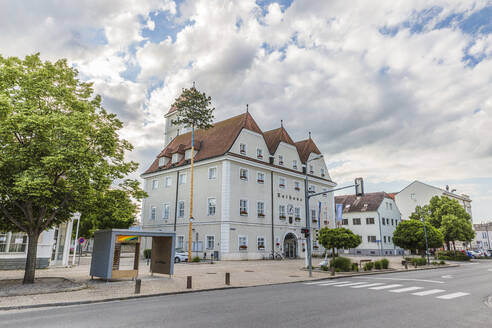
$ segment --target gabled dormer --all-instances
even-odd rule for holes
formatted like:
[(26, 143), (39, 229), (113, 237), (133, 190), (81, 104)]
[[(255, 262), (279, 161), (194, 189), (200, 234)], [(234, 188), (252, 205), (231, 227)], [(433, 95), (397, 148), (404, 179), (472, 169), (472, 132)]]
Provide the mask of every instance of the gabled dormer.
[(268, 147), (270, 155), (273, 159), (271, 163), (283, 167), (300, 171), (301, 169), (301, 162), (294, 142), (287, 132), (283, 126), (283, 123), (281, 123), (281, 127), (279, 128), (264, 132), (265, 141)]
[(309, 134), (309, 138), (305, 140), (299, 141), (295, 143), (301, 162), (303, 163), (308, 174), (320, 177), (326, 179), (330, 179), (330, 178), (326, 164), (323, 158), (313, 159), (318, 157), (321, 153)]

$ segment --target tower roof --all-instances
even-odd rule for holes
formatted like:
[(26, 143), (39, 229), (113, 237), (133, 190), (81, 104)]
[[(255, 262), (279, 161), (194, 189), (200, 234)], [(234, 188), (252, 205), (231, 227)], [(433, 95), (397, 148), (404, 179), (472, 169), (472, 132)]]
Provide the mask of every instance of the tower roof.
[(269, 150), (270, 154), (274, 154), (277, 149), (280, 142), (282, 142), (295, 146), (295, 144), (287, 132), (283, 127), (267, 131), (263, 133), (265, 141)]
[(318, 148), (314, 142), (311, 138), (308, 139), (296, 142), (295, 145), (298, 151), (300, 159), (305, 164), (308, 159), (310, 154), (313, 153), (317, 154), (321, 154), (321, 153)]

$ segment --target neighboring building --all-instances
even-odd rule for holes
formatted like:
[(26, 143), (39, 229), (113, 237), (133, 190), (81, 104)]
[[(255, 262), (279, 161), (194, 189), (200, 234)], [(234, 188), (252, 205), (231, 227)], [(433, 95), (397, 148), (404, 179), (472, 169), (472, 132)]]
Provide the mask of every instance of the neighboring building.
[[(310, 188), (316, 192), (332, 189), (336, 184), (331, 180), (323, 158), (310, 160), (319, 156), (320, 152), (312, 139), (294, 142), (283, 127), (264, 132), (259, 128), (250, 113), (246, 113), (215, 123), (211, 129), (195, 131), (193, 226), (192, 249), (199, 256), (214, 254), (225, 260), (266, 258), (272, 253), (272, 249), (289, 257), (303, 257), (304, 245), (300, 231), (306, 224), (304, 189), (304, 166), (306, 162)], [(176, 247), (187, 250), (190, 197), (191, 132), (183, 133), (186, 129), (171, 123), (177, 112), (172, 108), (166, 115), (165, 147), (142, 176), (145, 190), (149, 196), (142, 204), (142, 224), (144, 229), (159, 229), (165, 231), (176, 231)], [(333, 226), (333, 194), (313, 197), (310, 202), (311, 211), (310, 218), (314, 227)], [(149, 241), (144, 241), (144, 248), (150, 248)], [(314, 250), (320, 250), (314, 241)], [(319, 201), (322, 205), (320, 214)]]
[(393, 234), (396, 227), (401, 220), (400, 212), (392, 196), (384, 192), (376, 192), (372, 193), (367, 193), (363, 196), (347, 195), (335, 197), (335, 204), (343, 204), (343, 210), (341, 226), (349, 229), (356, 234), (361, 236), (362, 242), (357, 248), (348, 250), (349, 253), (359, 255), (394, 255), (403, 254), (403, 249), (396, 247), (393, 243)]
[(483, 249), (485, 250), (492, 249), (492, 243), (491, 245), (492, 237), (492, 222), (486, 222), (488, 223), (474, 224), (473, 226), (475, 233), (475, 237), (472, 241), (471, 244), (471, 248), (474, 249)]
[(428, 205), (432, 197), (437, 196), (446, 196), (457, 200), (471, 216), (472, 215), (471, 206), (471, 200), (469, 196), (464, 194), (460, 195), (456, 194), (452, 190), (450, 193), (448, 185), (445, 190), (443, 189), (426, 184), (419, 181), (414, 181), (395, 195), (395, 200), (401, 213), (402, 219), (409, 219), (410, 215), (415, 211), (416, 206), (421, 206)]

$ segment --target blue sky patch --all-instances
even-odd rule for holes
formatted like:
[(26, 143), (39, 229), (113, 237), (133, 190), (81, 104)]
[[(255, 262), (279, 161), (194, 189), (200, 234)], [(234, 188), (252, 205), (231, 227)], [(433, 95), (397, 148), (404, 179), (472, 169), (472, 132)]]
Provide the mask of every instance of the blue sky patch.
[(473, 34), (479, 33), (484, 34), (492, 33), (492, 6), (488, 6), (472, 14), (460, 23), (459, 26), (462, 31), (466, 33)]
[[(159, 43), (169, 37), (175, 42), (177, 35), (185, 26), (195, 24), (189, 20), (182, 24), (178, 24), (170, 13), (166, 11), (160, 11), (149, 14), (150, 18), (154, 21), (155, 25), (154, 31), (146, 27), (142, 29), (142, 36), (148, 40), (153, 43)], [(142, 24), (146, 24), (146, 20), (142, 16)]]
[(71, 32), (72, 36), (72, 41), (82, 46), (91, 46), (106, 45), (108, 42), (103, 28), (86, 27), (75, 31), (75, 30)]

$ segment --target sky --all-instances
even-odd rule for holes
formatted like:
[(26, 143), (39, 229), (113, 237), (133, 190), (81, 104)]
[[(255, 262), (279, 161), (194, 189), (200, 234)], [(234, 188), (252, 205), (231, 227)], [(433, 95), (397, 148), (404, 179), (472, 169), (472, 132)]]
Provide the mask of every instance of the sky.
[(351, 183), (355, 177), (364, 176), (366, 191), (397, 192), (416, 179), (440, 187), (448, 186), (471, 197), (474, 222), (492, 221), (492, 29), (492, 1), (419, 0), (411, 1), (380, 0), (376, 1), (208, 0), (182, 1), (160, 0), (12, 1), (0, 0), (0, 55), (21, 57), (40, 52), (43, 59), (53, 61), (64, 57), (78, 70), (80, 79), (94, 83), (95, 92), (102, 95), (105, 107), (125, 123), (120, 135), (136, 147), (127, 157), (140, 163), (139, 174), (147, 168), (164, 146), (164, 115), (182, 89), (191, 87), (194, 80), (198, 89), (212, 96), (217, 121), (243, 113), (248, 103), (250, 112), (263, 130), (280, 127), (280, 119), (294, 140), (306, 139), (309, 130), (324, 155), (332, 178), (340, 186)]

